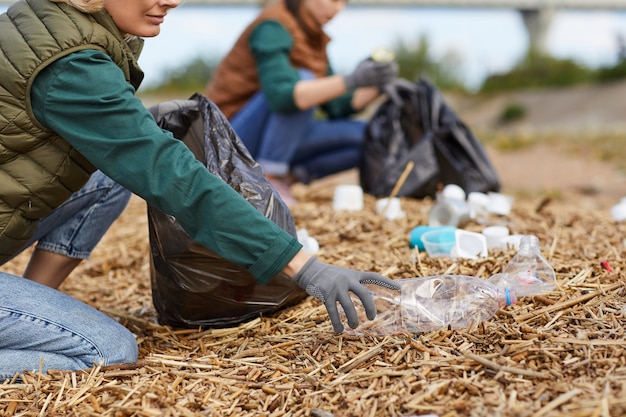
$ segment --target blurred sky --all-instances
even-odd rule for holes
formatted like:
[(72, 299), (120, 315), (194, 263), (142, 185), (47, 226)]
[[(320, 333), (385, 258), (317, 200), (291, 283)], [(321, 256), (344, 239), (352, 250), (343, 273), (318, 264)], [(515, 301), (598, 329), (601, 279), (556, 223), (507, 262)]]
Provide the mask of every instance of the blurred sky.
[[(522, 57), (527, 47), (528, 40), (521, 16), (515, 10), (499, 9), (450, 8), (375, 8), (350, 5), (327, 25), (326, 29), (333, 39), (330, 45), (330, 58), (337, 72), (348, 72), (374, 48), (383, 46), (392, 47), (400, 38), (407, 42), (416, 42), (422, 34), (428, 37), (435, 58), (454, 51), (461, 59), (460, 71), (469, 87), (477, 87), (488, 74), (509, 69)], [(241, 31), (260, 10), (256, 7), (234, 6), (193, 6), (184, 4), (169, 13), (158, 37), (148, 39), (139, 62), (146, 73), (145, 84), (154, 84), (161, 80), (166, 70), (176, 68), (197, 57), (219, 57), (227, 51)], [(617, 35), (626, 36), (626, 11), (563, 11), (555, 13), (548, 36), (548, 50), (554, 56), (572, 58), (591, 67), (616, 63), (618, 47)], [(7, 6), (0, 6), (2, 12)]]

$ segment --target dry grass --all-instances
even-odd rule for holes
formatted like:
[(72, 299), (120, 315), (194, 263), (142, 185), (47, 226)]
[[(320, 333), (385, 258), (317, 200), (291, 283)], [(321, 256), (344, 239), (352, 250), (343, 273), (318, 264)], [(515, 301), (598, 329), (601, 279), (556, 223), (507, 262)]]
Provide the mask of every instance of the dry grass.
[[(66, 292), (115, 317), (137, 335), (141, 359), (135, 364), (106, 368), (97, 367), (80, 372), (57, 372), (24, 375), (23, 385), (8, 381), (0, 386), (0, 416), (406, 416), (432, 413), (441, 416), (626, 416), (626, 388), (624, 242), (626, 224), (614, 223), (606, 210), (593, 210), (569, 204), (567, 200), (517, 199), (510, 217), (505, 219), (513, 233), (537, 234), (544, 254), (556, 270), (559, 288), (542, 296), (524, 299), (485, 322), (463, 331), (442, 330), (413, 336), (361, 337), (334, 335), (323, 305), (310, 297), (295, 307), (228, 329), (174, 329), (159, 325), (151, 302), (147, 226), (144, 203), (135, 198), (93, 255), (61, 288)], [(455, 273), (486, 278), (502, 269), (515, 253), (501, 250), (484, 259), (455, 261), (445, 258), (430, 258), (409, 248), (407, 235), (413, 226), (426, 223), (431, 201), (402, 200), (406, 218), (389, 222), (374, 214), (374, 199), (367, 195), (363, 212), (337, 213), (331, 209), (333, 185), (321, 183), (295, 189), (302, 203), (293, 211), (297, 226), (306, 230), (321, 243), (320, 258), (336, 265), (376, 271), (397, 278)], [(21, 272), (27, 253), (7, 266), (14, 272)], [(603, 259), (612, 267), (612, 273), (600, 266)], [(482, 225), (470, 224), (467, 230), (480, 230)]]

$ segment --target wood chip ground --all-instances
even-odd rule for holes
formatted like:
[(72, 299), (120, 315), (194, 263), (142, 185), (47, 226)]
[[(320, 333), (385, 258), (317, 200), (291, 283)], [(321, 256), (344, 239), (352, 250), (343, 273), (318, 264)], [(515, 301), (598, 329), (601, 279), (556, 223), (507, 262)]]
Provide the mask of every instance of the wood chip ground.
[[(534, 234), (540, 238), (542, 252), (556, 270), (559, 289), (502, 309), (494, 318), (465, 330), (446, 330), (408, 336), (351, 336), (334, 334), (323, 305), (309, 297), (298, 305), (235, 327), (222, 329), (173, 329), (159, 324), (151, 301), (149, 257), (145, 204), (135, 197), (92, 256), (62, 285), (62, 290), (119, 320), (136, 335), (140, 351), (139, 363), (80, 371), (25, 374), (23, 383), (0, 381), (0, 416), (359, 416), (412, 416), (434, 414), (440, 417), (467, 416), (533, 416), (602, 417), (626, 415), (626, 382), (624, 242), (626, 224), (613, 221), (607, 209), (589, 208), (558, 197), (551, 200), (528, 195), (516, 198), (511, 216), (492, 220), (506, 223), (513, 233)], [(487, 278), (501, 270), (514, 255), (514, 250), (497, 250), (479, 261), (431, 258), (408, 247), (408, 234), (415, 225), (425, 224), (432, 201), (401, 199), (406, 218), (393, 221), (384, 220), (374, 213), (375, 198), (366, 195), (364, 210), (357, 212), (333, 212), (331, 185), (295, 188), (300, 204), (292, 211), (298, 228), (305, 228), (321, 245), (320, 259), (339, 266), (376, 271), (395, 279), (451, 273)], [(28, 253), (2, 268), (18, 274), (23, 270)], [(480, 231), (484, 225), (470, 223), (467, 230)]]

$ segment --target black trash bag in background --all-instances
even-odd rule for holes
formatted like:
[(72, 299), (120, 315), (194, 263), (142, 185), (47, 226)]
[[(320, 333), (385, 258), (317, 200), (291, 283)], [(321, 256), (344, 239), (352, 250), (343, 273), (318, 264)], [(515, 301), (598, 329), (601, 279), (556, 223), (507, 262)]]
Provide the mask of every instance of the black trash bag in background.
[(434, 197), (439, 188), (448, 184), (458, 184), (467, 193), (475, 191), (479, 192), (498, 191), (500, 187), (499, 179), (480, 142), (469, 129), (446, 104), (441, 94), (434, 86), (423, 80), (413, 83), (399, 79), (388, 93), (389, 98), (378, 107), (371, 119), (366, 130), (362, 160), (360, 166), (360, 181), (364, 191), (378, 197), (388, 197), (410, 161), (415, 164), (399, 190), (398, 195), (417, 198)]
[[(224, 259), (191, 239), (174, 218), (149, 205), (148, 210), (152, 291), (153, 301), (161, 323), (177, 327), (192, 327), (205, 326), (216, 327), (231, 326), (296, 303), (305, 297), (306, 293), (284, 274), (279, 274), (265, 285), (258, 284), (252, 275), (244, 269)], [(253, 159), (226, 119), (215, 105), (203, 96), (196, 94), (189, 100), (173, 100), (149, 108), (159, 126), (171, 132), (186, 144), (211, 173), (221, 178), (268, 218), (295, 237), (296, 231), (291, 213), (266, 180), (260, 167)], [(207, 218), (207, 222), (218, 220)]]

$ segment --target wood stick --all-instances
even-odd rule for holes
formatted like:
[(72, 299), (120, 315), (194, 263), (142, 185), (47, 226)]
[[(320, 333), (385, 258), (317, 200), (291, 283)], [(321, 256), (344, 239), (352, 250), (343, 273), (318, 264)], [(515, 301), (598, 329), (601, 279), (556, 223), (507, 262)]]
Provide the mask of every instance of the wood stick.
[(392, 199), (395, 198), (414, 166), (414, 161), (409, 161), (406, 166), (403, 172), (394, 186), (388, 198), (385, 206), (381, 212), (380, 211), (380, 216), (383, 218), (389, 206)]
[(498, 371), (530, 377), (544, 379), (550, 378), (550, 376), (542, 373), (529, 370), (525, 369), (520, 369), (508, 366), (502, 366), (496, 363), (481, 356), (473, 354), (467, 352), (463, 354), (467, 358), (477, 362), (484, 366), (493, 370)]
[(366, 362), (383, 351), (383, 346), (384, 342), (360, 354), (340, 367), (339, 366), (338, 372), (345, 373)]
[(517, 322), (522, 322), (548, 312), (552, 312), (568, 308), (587, 301), (596, 297), (624, 286), (624, 282), (618, 282), (605, 288), (601, 288), (594, 292), (571, 299), (561, 303), (554, 304), (515, 318)]
[(570, 391), (558, 397), (554, 400), (547, 404), (535, 413), (534, 412), (533, 417), (539, 417), (544, 415), (564, 404), (568, 402), (576, 396), (584, 392), (578, 388)]

